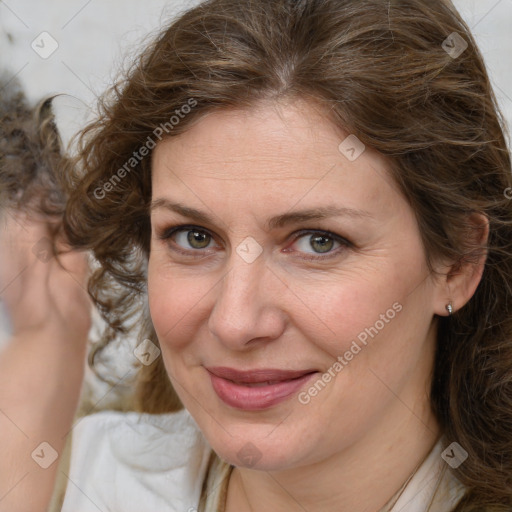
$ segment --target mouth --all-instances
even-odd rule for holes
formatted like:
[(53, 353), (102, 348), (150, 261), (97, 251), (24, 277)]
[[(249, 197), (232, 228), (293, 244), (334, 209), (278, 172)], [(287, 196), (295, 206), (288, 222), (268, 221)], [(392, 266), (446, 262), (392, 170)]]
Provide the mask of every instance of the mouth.
[(301, 389), (318, 371), (314, 369), (296, 370), (264, 369), (258, 369), (243, 371), (225, 367), (206, 367), (210, 375), (212, 386), (218, 397), (226, 404), (237, 409), (248, 410), (262, 410), (273, 406), (289, 398)]

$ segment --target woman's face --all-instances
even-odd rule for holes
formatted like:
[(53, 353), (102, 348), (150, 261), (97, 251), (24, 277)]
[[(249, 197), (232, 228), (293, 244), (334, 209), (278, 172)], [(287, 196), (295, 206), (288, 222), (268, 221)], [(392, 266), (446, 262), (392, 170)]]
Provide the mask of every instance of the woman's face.
[(160, 142), (153, 154), (152, 236), (148, 280), (150, 310), (166, 367), (175, 389), (216, 452), (232, 464), (262, 469), (284, 469), (317, 462), (360, 445), (371, 451), (394, 433), (395, 437), (409, 428), (431, 420), (428, 395), (435, 340), (434, 312), (441, 292), (429, 274), (414, 213), (390, 177), (383, 156), (348, 139), (312, 104), (297, 102), (293, 104), (264, 105), (249, 111), (221, 111), (205, 116), (183, 134)]

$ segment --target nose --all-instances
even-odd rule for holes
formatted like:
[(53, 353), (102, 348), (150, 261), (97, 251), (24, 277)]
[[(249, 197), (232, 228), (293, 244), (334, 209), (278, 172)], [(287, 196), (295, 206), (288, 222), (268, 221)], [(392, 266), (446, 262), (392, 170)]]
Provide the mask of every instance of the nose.
[(279, 290), (279, 281), (265, 263), (263, 255), (251, 263), (247, 263), (234, 252), (228, 272), (218, 285), (216, 299), (208, 320), (208, 326), (211, 333), (224, 345), (232, 350), (246, 350), (279, 337), (284, 331), (286, 324), (286, 312), (280, 308), (280, 300), (283, 296), (283, 290)]

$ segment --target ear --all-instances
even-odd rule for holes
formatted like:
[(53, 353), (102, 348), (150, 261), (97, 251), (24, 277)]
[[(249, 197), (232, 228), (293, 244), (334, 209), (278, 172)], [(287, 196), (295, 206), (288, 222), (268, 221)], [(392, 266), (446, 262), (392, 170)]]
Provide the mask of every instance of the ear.
[(440, 316), (448, 316), (447, 306), (450, 302), (454, 313), (463, 307), (475, 293), (483, 273), (487, 256), (486, 246), (489, 234), (489, 222), (487, 217), (480, 213), (474, 213), (468, 216), (468, 224), (465, 238), (466, 248), (466, 254), (462, 259), (444, 266), (440, 271), (442, 276), (438, 279), (434, 313)]

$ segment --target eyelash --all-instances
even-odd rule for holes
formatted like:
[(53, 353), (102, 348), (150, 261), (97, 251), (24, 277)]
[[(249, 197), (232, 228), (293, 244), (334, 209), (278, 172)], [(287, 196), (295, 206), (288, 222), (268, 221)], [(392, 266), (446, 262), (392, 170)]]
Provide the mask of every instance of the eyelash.
[[(315, 234), (329, 238), (340, 244), (338, 248), (328, 252), (325, 256), (318, 256), (298, 257), (307, 261), (319, 261), (329, 259), (338, 255), (343, 250), (353, 246), (353, 244), (346, 239), (334, 233), (319, 229), (310, 229), (308, 230), (302, 230), (295, 232), (292, 244), (298, 240), (306, 236)], [(196, 231), (209, 236), (215, 241), (215, 237), (206, 229), (191, 225), (179, 225), (166, 228), (157, 235), (158, 239), (165, 241), (169, 241), (176, 233), (191, 231)], [(204, 258), (203, 250), (197, 249), (188, 251), (177, 245), (173, 246), (167, 243), (172, 250), (184, 255), (196, 258)]]

